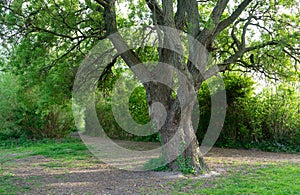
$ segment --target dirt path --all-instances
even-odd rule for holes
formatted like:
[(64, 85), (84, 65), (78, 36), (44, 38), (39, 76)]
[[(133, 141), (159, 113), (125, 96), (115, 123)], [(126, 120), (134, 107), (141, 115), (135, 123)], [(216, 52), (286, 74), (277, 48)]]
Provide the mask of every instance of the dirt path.
[[(101, 162), (95, 158), (84, 164), (80, 161), (73, 161), (71, 167), (67, 164), (59, 164), (59, 166), (55, 166), (55, 160), (46, 158), (43, 156), (31, 156), (26, 158), (18, 159), (8, 167), (5, 168), (20, 179), (14, 181), (16, 185), (24, 186), (28, 186), (29, 190), (25, 192), (21, 192), (18, 194), (104, 194), (152, 194), (150, 190), (163, 189), (167, 192), (173, 186), (169, 184), (185, 177), (178, 173), (157, 172), (149, 171), (131, 171), (119, 170)], [(252, 150), (242, 150), (214, 148), (204, 157), (213, 172), (211, 173), (220, 174), (224, 174), (236, 164), (249, 164), (266, 163), (287, 162), (300, 163), (300, 155), (292, 154), (263, 152)], [(151, 149), (158, 146), (152, 143), (116, 141), (120, 145), (130, 148), (143, 148)], [(213, 174), (211, 175), (204, 175), (203, 177), (212, 179), (216, 176)]]

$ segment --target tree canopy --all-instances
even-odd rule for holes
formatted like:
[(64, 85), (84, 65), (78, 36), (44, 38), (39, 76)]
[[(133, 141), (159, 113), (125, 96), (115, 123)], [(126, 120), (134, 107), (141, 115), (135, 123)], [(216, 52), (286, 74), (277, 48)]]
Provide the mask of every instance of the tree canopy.
[[(217, 61), (221, 71), (240, 69), (244, 71), (254, 70), (265, 73), (270, 77), (277, 78), (282, 76), (291, 77), (294, 72), (299, 69), (299, 6), (297, 1), (278, 1), (274, 0), (262, 1), (231, 1), (227, 0), (213, 1), (157, 1), (153, 0), (139, 1), (93, 1), (89, 0), (81, 1), (70, 0), (64, 1), (53, 0), (43, 1), (8, 0), (1, 2), (1, 27), (1, 36), (3, 47), (9, 49), (10, 70), (18, 71), (22, 74), (31, 74), (35, 72), (46, 73), (53, 69), (61, 69), (66, 66), (77, 66), (85, 53), (99, 40), (106, 38), (108, 34), (120, 28), (136, 25), (152, 25), (156, 24), (170, 26), (184, 31), (194, 36), (198, 40), (205, 45)], [(112, 8), (112, 13), (116, 14), (116, 18), (108, 18), (107, 5)]]

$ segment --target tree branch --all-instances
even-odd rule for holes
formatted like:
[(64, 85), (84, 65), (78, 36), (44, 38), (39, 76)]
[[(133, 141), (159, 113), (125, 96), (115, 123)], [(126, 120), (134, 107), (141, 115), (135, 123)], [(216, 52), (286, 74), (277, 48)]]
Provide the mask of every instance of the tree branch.
[(223, 63), (219, 64), (218, 64), (220, 71), (225, 71), (231, 63), (232, 64), (236, 63), (238, 62), (240, 57), (242, 57), (245, 53), (250, 52), (255, 50), (264, 48), (268, 46), (274, 46), (282, 44), (285, 44), (283, 40), (274, 40), (270, 41), (263, 43), (250, 47), (244, 47), (239, 50), (234, 54), (225, 60)]
[(44, 71), (50, 70), (51, 68), (55, 66), (57, 62), (63, 59), (67, 56), (78, 47), (79, 47), (83, 40), (78, 41), (75, 45), (74, 45), (63, 54), (59, 57), (53, 60), (50, 65), (48, 65), (44, 67), (40, 70), (41, 72)]
[(233, 42), (232, 47), (235, 52), (236, 52), (236, 50), (234, 46), (235, 43), (237, 47), (240, 51), (241, 47), (241, 43), (237, 38), (234, 31), (235, 31), (235, 27), (234, 25), (231, 32), (231, 36), (233, 40)]
[(272, 40), (273, 41), (269, 41), (255, 46), (245, 48), (244, 51), (245, 52), (253, 51), (254, 50), (263, 48), (267, 46), (277, 45), (284, 42), (280, 41)]
[(163, 16), (164, 21), (164, 25), (171, 27), (175, 27), (174, 15), (173, 4), (173, 0), (162, 0)]
[(177, 11), (175, 15), (175, 21), (176, 29), (183, 30), (185, 25), (186, 19), (186, 9), (185, 0), (178, 0), (177, 3)]
[(215, 32), (213, 33), (216, 35), (218, 34), (234, 22), (246, 8), (252, 1), (253, 0), (244, 0), (232, 14), (232, 15), (225, 19), (220, 22), (216, 28)]
[[(97, 37), (95, 36), (83, 36), (85, 35), (81, 36), (73, 37), (69, 35), (62, 34), (52, 31), (45, 29), (35, 26), (34, 25), (31, 32), (44, 32), (55, 35), (56, 36), (69, 39), (72, 41), (78, 39), (88, 38)], [(103, 38), (105, 38), (104, 36)]]
[(241, 46), (240, 46), (242, 50), (245, 46), (246, 44), (246, 37), (247, 29), (251, 22), (252, 17), (251, 15), (248, 19), (248, 20), (243, 27), (242, 35), (241, 40)]
[(199, 19), (200, 17), (199, 13), (198, 6), (197, 2), (194, 0), (186, 0), (186, 9), (188, 25), (187, 26), (188, 30), (188, 34), (194, 37), (195, 37), (199, 34), (200, 28), (199, 23), (200, 23)]
[(153, 23), (155, 24), (162, 25), (164, 24), (163, 13), (163, 12), (158, 4), (156, 0), (146, 0), (146, 3), (149, 9), (151, 10), (153, 19)]
[(219, 23), (222, 15), (229, 1), (230, 0), (218, 0), (218, 1), (211, 14), (210, 17), (212, 20), (214, 24), (214, 27), (216, 27)]
[(128, 45), (125, 41), (124, 39), (118, 31), (117, 26), (116, 19), (115, 4), (115, 0), (110, 0), (112, 1), (107, 4), (106, 4), (104, 8), (105, 26), (107, 33), (109, 39), (117, 50), (118, 51), (118, 55), (120, 55), (125, 62), (131, 69), (136, 76), (140, 79), (146, 78), (151, 78), (151, 73), (143, 66), (139, 66), (139, 68), (135, 68), (135, 65), (139, 64), (143, 63), (142, 62), (138, 57), (136, 53), (131, 49), (130, 49)]
[(98, 82), (98, 86), (102, 84), (102, 82), (103, 84), (105, 80), (107, 80), (108, 75), (112, 72), (112, 68), (116, 63), (119, 56), (120, 55), (116, 55), (108, 65), (107, 63), (107, 65), (104, 69), (101, 75), (100, 76), (99, 81), (101, 82)]

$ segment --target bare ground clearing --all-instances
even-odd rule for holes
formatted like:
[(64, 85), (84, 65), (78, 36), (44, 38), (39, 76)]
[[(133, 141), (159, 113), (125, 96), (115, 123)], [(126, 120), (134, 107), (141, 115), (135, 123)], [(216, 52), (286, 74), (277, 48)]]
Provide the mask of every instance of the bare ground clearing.
[[(29, 188), (24, 192), (18, 194), (152, 194), (150, 190), (164, 189), (167, 195), (172, 188), (175, 182), (186, 177), (178, 173), (145, 171), (128, 171), (116, 169), (106, 164), (102, 163), (96, 158), (92, 158), (88, 160), (81, 160), (69, 162), (60, 162), (40, 155), (17, 159), (10, 163), (6, 163), (3, 168), (4, 172), (12, 174), (17, 178), (11, 181), (14, 186), (22, 186), (24, 189)], [(261, 164), (282, 163), (288, 162), (300, 164), (300, 154), (273, 153), (251, 150), (229, 149), (213, 148), (205, 157), (206, 161), (211, 169), (213, 174), (208, 174), (198, 178), (204, 180), (202, 187), (211, 185), (210, 183), (218, 175), (225, 174), (230, 170), (236, 169), (242, 166)], [(134, 142), (120, 141), (115, 141), (120, 145), (130, 148), (143, 148), (149, 149), (159, 146), (155, 143)], [(192, 184), (185, 187), (184, 191), (188, 192), (189, 188), (193, 188)]]

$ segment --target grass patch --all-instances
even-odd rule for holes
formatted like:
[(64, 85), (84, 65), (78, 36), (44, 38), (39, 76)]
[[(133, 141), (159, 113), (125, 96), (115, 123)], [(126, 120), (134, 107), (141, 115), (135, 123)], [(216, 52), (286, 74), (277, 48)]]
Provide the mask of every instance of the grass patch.
[(198, 191), (203, 192), (208, 194), (213, 192), (217, 194), (243, 194), (247, 193), (268, 194), (295, 194), (300, 192), (300, 169), (299, 165), (295, 164), (294, 165), (290, 164), (284, 165), (268, 165), (264, 167), (257, 168), (257, 167), (248, 168), (248, 170), (242, 170), (226, 178), (221, 179), (218, 183), (215, 188), (211, 189), (206, 189)]
[[(17, 177), (13, 174), (8, 171), (10, 166), (16, 163), (15, 160), (33, 156), (41, 155), (47, 158), (51, 159), (51, 161), (39, 164), (39, 166), (52, 169), (53, 168), (63, 168), (74, 167), (80, 165), (86, 165), (90, 163), (94, 163), (92, 157), (87, 148), (81, 140), (76, 138), (68, 138), (66, 139), (56, 140), (52, 139), (36, 140), (11, 140), (1, 141), (0, 146), (0, 194), (14, 194), (27, 191), (31, 189), (31, 186), (34, 186), (37, 182), (39, 180), (38, 177), (22, 178)], [(18, 181), (22, 181), (22, 183), (26, 183), (26, 185), (20, 186)]]
[(269, 165), (263, 165), (247, 167), (245, 165), (242, 169), (233, 170), (226, 176), (221, 176), (214, 179), (200, 179), (195, 182), (188, 179), (184, 179), (173, 183), (172, 191), (171, 194), (212, 194), (216, 195), (231, 194), (298, 194), (300, 191), (300, 168), (299, 164), (271, 164)]
[(17, 140), (9, 140), (1, 142), (0, 149), (1, 150), (0, 155), (0, 162), (3, 163), (18, 158), (22, 158), (26, 157), (31, 156), (41, 155), (47, 158), (59, 159), (71, 161), (72, 160), (85, 160), (93, 156), (89, 152), (87, 148), (81, 140), (76, 138), (70, 138), (66, 139), (56, 140), (51, 139), (37, 140), (28, 140), (25, 142), (21, 142)]
[(0, 194), (8, 194), (10, 192), (16, 191), (16, 187), (15, 186), (11, 186), (10, 184), (11, 180), (15, 177), (13, 175), (8, 173), (4, 173), (4, 172), (1, 168), (0, 173)]
[(18, 186), (15, 182), (22, 179), (15, 176), (15, 175), (9, 172), (6, 172), (1, 169), (0, 172), (0, 194), (7, 194), (12, 195), (17, 193), (18, 192), (25, 192), (28, 190), (30, 190), (30, 186)]

